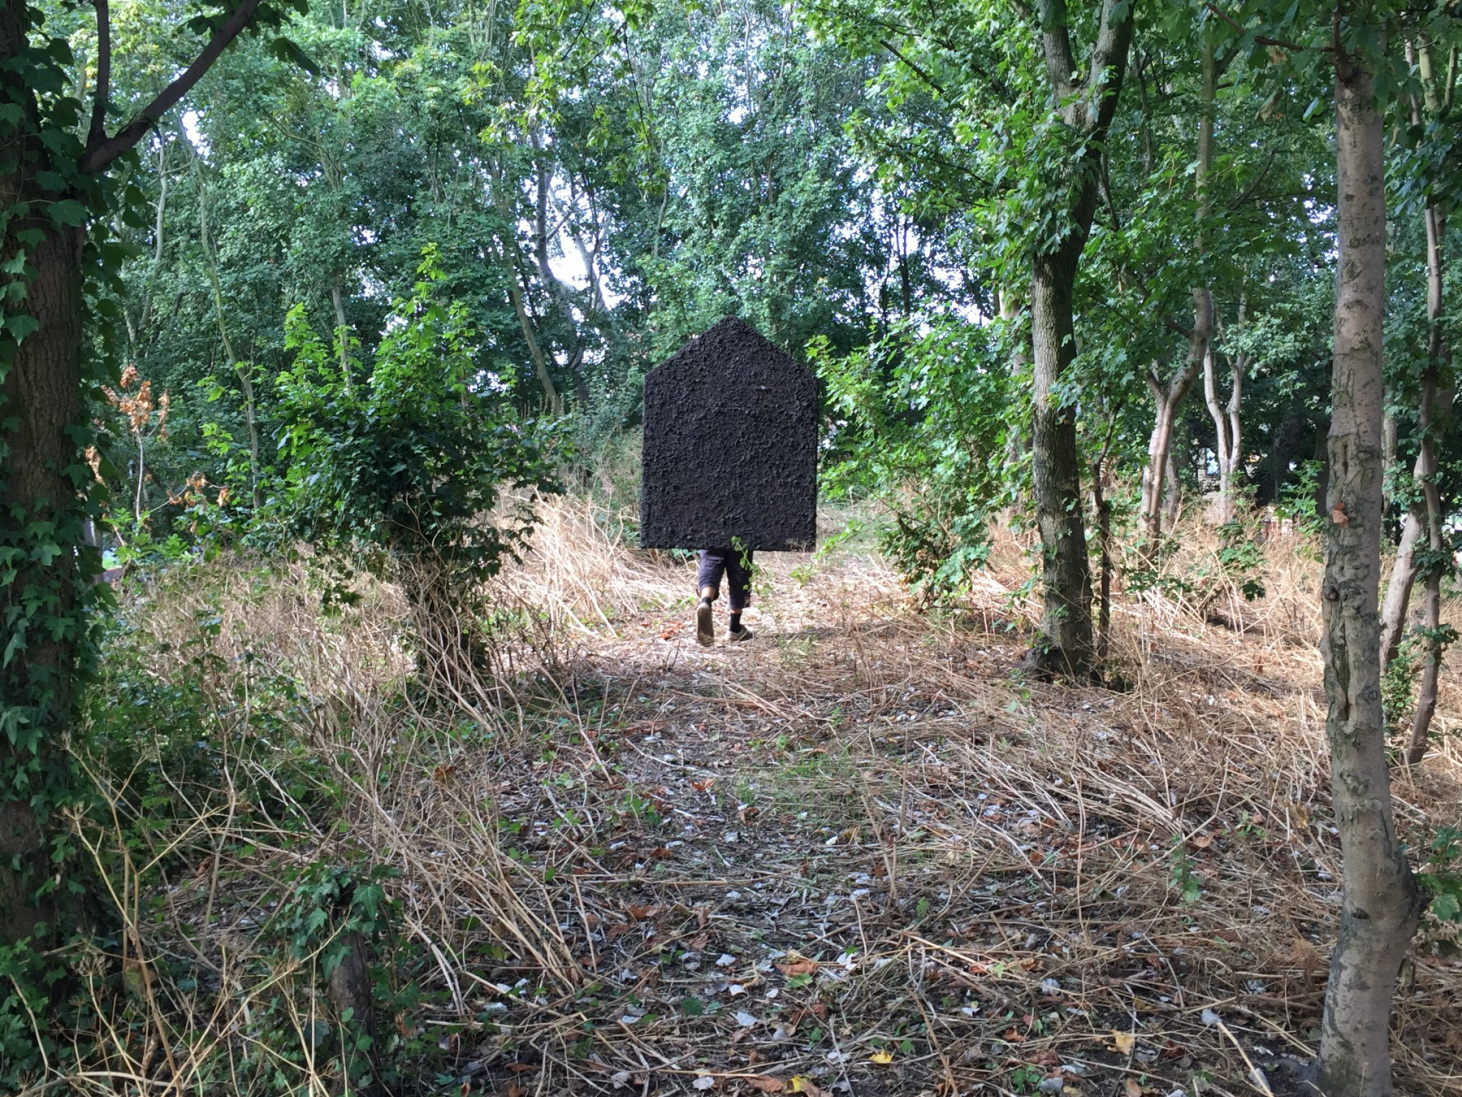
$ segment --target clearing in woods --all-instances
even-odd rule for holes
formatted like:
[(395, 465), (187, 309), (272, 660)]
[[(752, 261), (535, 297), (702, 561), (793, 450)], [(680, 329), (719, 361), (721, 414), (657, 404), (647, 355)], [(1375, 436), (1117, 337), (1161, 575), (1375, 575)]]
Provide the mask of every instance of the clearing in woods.
[[(261, 678), (287, 673), (313, 706), (294, 750), (329, 776), (331, 812), (314, 811), (307, 852), (321, 863), (383, 863), (395, 911), (381, 994), (409, 979), (417, 989), (380, 1022), (441, 1093), (599, 1093), (1076, 1094), (1110, 1097), (1304, 1092), (1289, 1069), (1313, 1052), (1336, 913), (1338, 849), (1329, 821), (1313, 553), (1291, 538), (1266, 546), (1268, 596), (1249, 604), (1222, 583), (1170, 597), (1122, 598), (1115, 607), (1113, 649), (1125, 690), (1077, 689), (1030, 680), (1017, 670), (1034, 606), (1011, 594), (1030, 572), (1008, 537), (960, 614), (920, 616), (876, 554), (765, 555), (752, 610), (753, 644), (726, 645), (724, 602), (717, 605), (718, 646), (695, 644), (693, 562), (626, 550), (578, 500), (549, 503), (532, 557), (497, 583), (499, 681), (461, 689), (455, 724), (401, 701), (400, 605), (380, 587), (343, 616), (323, 617), (289, 585), (238, 569), (145, 594), (123, 611), (181, 652), (196, 614), (218, 606), (215, 653)], [(209, 1003), (216, 1018), (255, 1009), (285, 983), (246, 976), (266, 953), (291, 845), (244, 834), (245, 824), (214, 819), (224, 853), (170, 891), (167, 918), (139, 928), (145, 948), (172, 949), (180, 927), (219, 926), (198, 948), (219, 971)], [(1395, 1041), (1402, 1093), (1462, 1094), (1461, 966), (1439, 954), (1424, 929), (1399, 997)], [(1398, 822), (1414, 850), (1457, 815), (1462, 753), (1448, 736), (1417, 773), (1397, 772)], [(234, 705), (236, 772), (284, 766)], [(1462, 714), (1457, 677), (1447, 674), (1437, 724), (1449, 732)], [(1197, 574), (1212, 546), (1186, 548), (1170, 569)]]

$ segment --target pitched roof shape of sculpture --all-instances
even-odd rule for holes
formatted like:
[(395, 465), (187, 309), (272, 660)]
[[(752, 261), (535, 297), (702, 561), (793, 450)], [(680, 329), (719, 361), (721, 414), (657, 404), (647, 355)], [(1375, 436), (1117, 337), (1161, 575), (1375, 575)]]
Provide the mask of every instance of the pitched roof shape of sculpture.
[(645, 379), (640, 542), (646, 548), (698, 548), (728, 546), (737, 542), (760, 551), (806, 551), (814, 548), (816, 533), (816, 383), (813, 374), (743, 321), (727, 317), (693, 340), (649, 373)]

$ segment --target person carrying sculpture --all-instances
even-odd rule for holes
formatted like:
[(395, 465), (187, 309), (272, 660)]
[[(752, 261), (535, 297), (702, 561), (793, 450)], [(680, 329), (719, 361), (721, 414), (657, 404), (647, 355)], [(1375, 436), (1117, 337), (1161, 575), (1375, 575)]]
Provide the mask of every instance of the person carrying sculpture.
[(740, 546), (700, 549), (697, 584), (700, 597), (696, 617), (698, 642), (704, 646), (713, 645), (715, 634), (712, 606), (719, 596), (722, 576), (727, 579), (729, 599), (729, 618), (728, 641), (743, 642), (753, 638), (753, 632), (741, 623), (742, 610), (750, 603), (753, 570), (752, 549)]

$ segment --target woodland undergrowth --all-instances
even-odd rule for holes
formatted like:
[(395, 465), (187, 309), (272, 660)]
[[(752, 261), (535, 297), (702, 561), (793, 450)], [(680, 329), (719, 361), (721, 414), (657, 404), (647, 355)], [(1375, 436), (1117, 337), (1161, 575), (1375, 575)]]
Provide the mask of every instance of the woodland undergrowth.
[[(1313, 1055), (1338, 898), (1339, 851), (1329, 816), (1317, 615), (1318, 551), (1302, 535), (1274, 534), (1236, 576), (1215, 533), (1196, 525), (1136, 590), (1115, 596), (1108, 689), (1035, 682), (1018, 669), (1038, 607), (1019, 592), (1031, 573), (1027, 548), (1007, 532), (955, 608), (919, 615), (886, 565), (850, 540), (824, 557), (773, 555), (760, 559), (750, 644), (697, 647), (691, 622), (693, 561), (627, 547), (614, 511), (574, 496), (544, 503), (531, 554), (492, 582), (484, 618), (453, 622), (482, 641), (474, 664), (430, 674), (443, 652), (425, 651), (397, 588), (362, 580), (347, 603), (325, 611), (317, 562), (223, 559), (129, 580), (79, 753), (112, 810), (80, 828), (111, 889), (99, 902), (114, 929), (86, 968), (100, 1026), (73, 1034), (76, 1068), (34, 1078), (34, 1089), (150, 1093), (730, 1093), (1199, 1095), (1291, 1092), (1287, 1066)], [(1457, 928), (1429, 917), (1399, 994), (1394, 1042), (1405, 1093), (1462, 1094), (1462, 968), (1449, 950)], [(1444, 675), (1436, 745), (1422, 767), (1395, 772), (1398, 823), (1421, 869), (1440, 830), (1459, 821), (1461, 681)], [(371, 981), (370, 1009), (344, 1008), (330, 986), (358, 945)]]

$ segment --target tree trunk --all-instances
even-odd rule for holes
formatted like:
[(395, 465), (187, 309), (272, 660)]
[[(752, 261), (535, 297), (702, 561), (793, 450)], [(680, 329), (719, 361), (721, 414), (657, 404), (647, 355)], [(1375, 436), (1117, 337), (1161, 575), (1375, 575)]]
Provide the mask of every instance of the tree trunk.
[(1382, 351), (1385, 257), (1383, 120), (1375, 105), (1372, 74), (1341, 52), (1336, 58), (1338, 262), (1325, 576), (1322, 591), (1324, 660), (1334, 813), (1342, 847), (1344, 891), (1339, 930), (1326, 993), (1318, 1067), (1322, 1091), (1333, 1097), (1388, 1097), (1392, 1092), (1388, 1026), (1397, 973), (1420, 915), (1419, 890), (1397, 838), (1393, 821), (1380, 690), (1379, 636), (1376, 616), (1382, 498), (1384, 376)]
[(1404, 631), (1409, 602), (1417, 574), (1414, 556), (1416, 545), (1425, 532), (1425, 524), (1416, 507), (1409, 509), (1403, 524), (1402, 536), (1391, 572), (1381, 616), (1379, 647), (1383, 666), (1387, 666), (1396, 658)]
[(1079, 250), (1068, 242), (1053, 255), (1038, 256), (1034, 265), (1031, 302), (1033, 349), (1033, 475), (1037, 522), (1043, 544), (1042, 567), (1044, 602), (1040, 644), (1029, 654), (1030, 663), (1043, 671), (1075, 679), (1090, 676), (1094, 655), (1090, 608), (1092, 591), (1082, 506), (1074, 406), (1057, 398), (1057, 381), (1075, 357), (1072, 300)]
[[(1227, 401), (1221, 401), (1217, 390), (1215, 356), (1211, 349), (1204, 361), (1204, 379), (1205, 401), (1215, 428), (1215, 444), (1219, 475), (1218, 518), (1223, 523), (1233, 521), (1237, 515), (1234, 486), (1241, 459), (1241, 423), (1240, 412), (1243, 380), (1249, 364), (1249, 356), (1242, 354), (1229, 357), (1230, 391)], [(1241, 322), (1244, 313), (1241, 305)]]
[(1181, 508), (1181, 491), (1177, 466), (1174, 453), (1170, 445), (1166, 461), (1165, 484), (1162, 503), (1163, 517), (1170, 529), (1176, 524)]
[[(1421, 447), (1414, 469), (1414, 478), (1423, 485), (1423, 504), (1409, 508), (1387, 590), (1382, 619), (1381, 647), (1383, 666), (1393, 661), (1398, 653), (1413, 587), (1420, 570), (1415, 559), (1415, 546), (1426, 533), (1429, 551), (1442, 549), (1433, 536), (1433, 525), (1440, 520), (1440, 502), (1433, 487), (1427, 488), (1436, 471), (1435, 440), (1442, 426), (1438, 421), (1450, 417), (1455, 399), (1455, 386), (1448, 382), (1443, 393), (1438, 393), (1438, 367), (1451, 362), (1443, 325), (1443, 251), (1446, 235), (1446, 216), (1434, 199), (1429, 199), (1423, 214), (1427, 252), (1428, 364), (1423, 380), (1419, 410)], [(1439, 85), (1430, 44), (1422, 40), (1415, 49), (1408, 43), (1407, 62), (1416, 64), (1423, 91), (1427, 118), (1434, 118), (1451, 107), (1456, 73), (1449, 71), (1443, 85)], [(1429, 685), (1424, 675), (1412, 736), (1413, 744), (1423, 741), (1435, 706), (1435, 679)], [(1389, 461), (1394, 461), (1395, 423), (1388, 414), (1387, 450)], [(1412, 123), (1420, 128), (1424, 120), (1420, 104), (1412, 99)], [(1431, 580), (1428, 576), (1426, 611), (1429, 629), (1433, 616)], [(1439, 621), (1440, 579), (1437, 575), (1436, 612)], [(1429, 694), (1432, 700), (1422, 721), (1423, 701)], [(1416, 748), (1408, 747), (1408, 760)]]
[[(1152, 372), (1147, 379), (1155, 401), (1155, 424), (1150, 440), (1140, 510), (1140, 527), (1146, 553), (1155, 552), (1161, 539), (1165, 480), (1169, 464), (1172, 430), (1179, 405), (1193, 385), (1209, 354), (1214, 323), (1213, 296), (1205, 283), (1193, 287), (1194, 323), (1189, 335), (1188, 353), (1180, 370), (1164, 383)], [(1196, 249), (1201, 255), (1204, 250), (1204, 233), (1211, 210), (1208, 182), (1212, 162), (1217, 70), (1212, 44), (1205, 40), (1202, 46), (1201, 65), (1203, 77), (1202, 104), (1196, 143), (1195, 186), (1197, 205)]]
[[(44, 839), (51, 821), (32, 806), (36, 799), (52, 810), (68, 800), (73, 776), (63, 742), (72, 706), (83, 623), (79, 603), (80, 559), (70, 546), (82, 543), (81, 466), (71, 432), (80, 420), (82, 323), (82, 233), (74, 228), (57, 229), (42, 215), (21, 226), (43, 231), (41, 243), (26, 251), (37, 272), (25, 299), (25, 310), (40, 325), (17, 346), (0, 390), (0, 450), (6, 475), (0, 482), (0, 546), (19, 549), (25, 562), (9, 582), (0, 586), (0, 619), (6, 622), (3, 646), (17, 645), (16, 655), (0, 664), (0, 696), (5, 727), (0, 736), (0, 772), (7, 778), (0, 786), (0, 942), (14, 942), (31, 935), (39, 923), (55, 924), (56, 896), (36, 897), (36, 889), (54, 875)], [(44, 563), (34, 554), (33, 523), (56, 523), (46, 540), (62, 547)], [(0, 182), (10, 194), (22, 193), (13, 176)], [(12, 235), (3, 253), (8, 261), (16, 252)], [(14, 5), (5, 5), (3, 22), (14, 18)]]
[[(1065, 196), (1068, 221), (1059, 240), (1042, 244), (1033, 257), (1031, 295), (1033, 363), (1032, 465), (1037, 521), (1043, 543), (1042, 566), (1044, 605), (1040, 639), (1026, 659), (1035, 669), (1080, 680), (1092, 676), (1094, 660), (1091, 614), (1091, 579), (1084, 525), (1074, 405), (1058, 396), (1058, 381), (1075, 356), (1073, 300), (1075, 277), (1097, 204), (1101, 149), (1120, 96), (1133, 30), (1133, 5), (1123, 0), (1103, 0), (1096, 42), (1082, 67), (1073, 54), (1065, 0), (1042, 0), (1038, 7), (1041, 46), (1051, 95), (1064, 125), (1081, 135), (1085, 145), (1055, 192)], [(1085, 81), (1076, 83), (1084, 67)]]
[(1172, 432), (1179, 406), (1197, 379), (1210, 345), (1213, 323), (1212, 296), (1205, 287), (1193, 289), (1194, 309), (1194, 326), (1189, 335), (1189, 349), (1182, 367), (1164, 382), (1152, 371), (1147, 378), (1155, 408), (1154, 425), (1148, 449), (1148, 462), (1144, 470), (1140, 511), (1140, 524), (1145, 552), (1152, 554), (1161, 540), (1164, 487), (1170, 452)]
[[(49, 154), (40, 144), (34, 96), (11, 64), (27, 50), (28, 9), (20, 0), (0, 2), (0, 84), (22, 115), (0, 141), (7, 170), (0, 174), (0, 206), (17, 214), (5, 227), (0, 257), (8, 265), (23, 255), (35, 272), (21, 299), (5, 308), (7, 324), (0, 331), (0, 518), (0, 551), (20, 561), (12, 575), (0, 577), (0, 818), (0, 945), (30, 937), (42, 921), (56, 931), (58, 893), (41, 896), (36, 891), (55, 876), (46, 839), (53, 813), (74, 797), (75, 775), (64, 745), (86, 625), (82, 603), (83, 571), (96, 564), (95, 550), (82, 549), (85, 514), (81, 501), (89, 477), (71, 432), (83, 421), (80, 407), (83, 297), (82, 231), (55, 224), (47, 214), (50, 204), (71, 195), (44, 188), (36, 179)], [(14, 335), (21, 315), (32, 317), (36, 327), (17, 341)], [(25, 274), (5, 275), (6, 288)]]
[(85, 229), (74, 222), (75, 205), (92, 207), (83, 216), (101, 214), (104, 198), (85, 176), (100, 173), (138, 142), (198, 80), (254, 16), (260, 0), (242, 0), (218, 26), (192, 63), (115, 135), (105, 133), (111, 63), (108, 6), (97, 3), (98, 74), (90, 127), (76, 162), (64, 162), (68, 132), (38, 110), (35, 89), (40, 80), (65, 79), (54, 62), (28, 39), (36, 12), (23, 0), (0, 0), (0, 85), (14, 112), (0, 129), (0, 206), (13, 214), (0, 239), (0, 262), (9, 267), (25, 251), (25, 262), (3, 277), (8, 303), (0, 341), (0, 546), (21, 562), (0, 579), (0, 854), (0, 943), (30, 937), (43, 921), (53, 939), (75, 926), (75, 878), (45, 896), (36, 892), (71, 867), (52, 863), (49, 838), (55, 831), (54, 815), (77, 800), (78, 780), (65, 745), (79, 680), (89, 655), (88, 577), (100, 570), (98, 554), (84, 543), (91, 475), (79, 448), (86, 425), (82, 412)]
[(1439, 672), (1445, 648), (1441, 631), (1441, 583), (1445, 569), (1442, 503), (1436, 482), (1438, 426), (1435, 422), (1439, 368), (1448, 361), (1448, 350), (1444, 337), (1442, 252), (1446, 224), (1435, 202), (1429, 200), (1425, 212), (1428, 267), (1428, 362), (1423, 375), (1419, 419), (1420, 449), (1417, 464), (1425, 504), (1429, 557), (1425, 572), (1425, 600), (1426, 658), (1405, 759), (1409, 765), (1420, 764), (1425, 754), (1430, 724), (1437, 705)]

